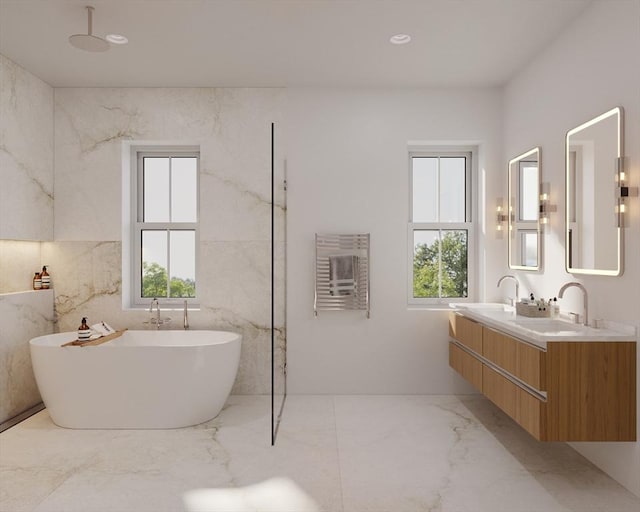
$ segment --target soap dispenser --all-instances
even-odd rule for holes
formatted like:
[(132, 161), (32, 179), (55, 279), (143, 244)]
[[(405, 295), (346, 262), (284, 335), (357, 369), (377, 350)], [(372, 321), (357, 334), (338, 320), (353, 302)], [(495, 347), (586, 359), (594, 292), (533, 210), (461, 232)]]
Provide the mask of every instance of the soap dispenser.
[(87, 318), (83, 317), (81, 321), (81, 324), (78, 329), (78, 340), (82, 341), (86, 341), (90, 339), (91, 335), (91, 330), (87, 323)]
[(40, 273), (42, 284), (42, 289), (49, 289), (50, 287), (50, 275), (47, 271), (47, 266), (43, 266), (41, 274)]
[(42, 281), (40, 273), (36, 272), (35, 273), (33, 280), (33, 288), (34, 290), (38, 290), (42, 289)]

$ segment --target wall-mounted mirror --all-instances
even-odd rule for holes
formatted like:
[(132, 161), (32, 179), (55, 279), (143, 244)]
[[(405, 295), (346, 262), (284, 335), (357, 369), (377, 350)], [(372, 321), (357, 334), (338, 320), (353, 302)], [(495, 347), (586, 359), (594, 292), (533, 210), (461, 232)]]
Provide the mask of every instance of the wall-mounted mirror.
[(571, 273), (610, 275), (621, 275), (623, 271), (623, 233), (618, 223), (616, 188), (616, 174), (619, 159), (623, 156), (623, 108), (617, 107), (569, 131), (566, 136), (566, 246), (566, 270)]
[(509, 192), (508, 209), (508, 241), (509, 265), (510, 269), (529, 270), (541, 270), (541, 260), (542, 242), (540, 234), (539, 211), (540, 206), (539, 197), (541, 177), (541, 149), (537, 147), (509, 161), (508, 172), (508, 188)]

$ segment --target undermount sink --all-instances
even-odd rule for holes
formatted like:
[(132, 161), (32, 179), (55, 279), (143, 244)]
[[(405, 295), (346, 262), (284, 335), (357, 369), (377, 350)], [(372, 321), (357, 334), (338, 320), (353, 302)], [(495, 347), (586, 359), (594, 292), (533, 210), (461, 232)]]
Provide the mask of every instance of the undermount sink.
[(553, 319), (531, 319), (533, 318), (522, 319), (518, 318), (514, 323), (520, 327), (540, 333), (549, 334), (576, 333), (580, 333), (589, 330), (589, 328), (578, 324), (573, 324), (565, 321)]

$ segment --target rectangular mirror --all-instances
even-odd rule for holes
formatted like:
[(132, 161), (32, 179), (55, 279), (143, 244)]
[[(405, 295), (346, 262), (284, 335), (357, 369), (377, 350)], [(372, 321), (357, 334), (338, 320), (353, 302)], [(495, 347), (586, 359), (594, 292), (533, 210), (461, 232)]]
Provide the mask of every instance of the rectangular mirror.
[(509, 161), (508, 172), (508, 187), (509, 191), (508, 210), (508, 242), (509, 264), (510, 269), (529, 270), (540, 270), (542, 244), (540, 234), (540, 221), (539, 217), (540, 207), (539, 195), (540, 191), (541, 173), (540, 165), (541, 157), (541, 149), (537, 147)]
[(623, 155), (623, 108), (617, 107), (569, 131), (566, 136), (565, 150), (566, 174), (566, 231), (565, 236), (566, 270), (571, 273), (621, 276), (623, 270), (623, 240), (617, 211), (616, 176), (618, 161)]

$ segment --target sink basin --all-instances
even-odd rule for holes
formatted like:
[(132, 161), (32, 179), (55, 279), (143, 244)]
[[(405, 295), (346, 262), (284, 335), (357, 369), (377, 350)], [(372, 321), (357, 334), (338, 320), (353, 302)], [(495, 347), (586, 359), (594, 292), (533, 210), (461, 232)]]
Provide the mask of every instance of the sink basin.
[(587, 331), (590, 329), (578, 324), (574, 324), (559, 320), (553, 319), (517, 319), (514, 323), (518, 326), (538, 333), (547, 334), (559, 335), (567, 333), (582, 333)]

